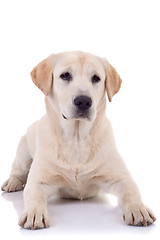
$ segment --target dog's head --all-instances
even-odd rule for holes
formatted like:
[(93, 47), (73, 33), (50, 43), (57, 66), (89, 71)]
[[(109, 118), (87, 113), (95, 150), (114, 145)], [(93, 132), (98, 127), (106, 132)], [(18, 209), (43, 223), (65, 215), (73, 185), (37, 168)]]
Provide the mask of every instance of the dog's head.
[(57, 112), (62, 117), (67, 120), (72, 119), (83, 120), (87, 120), (92, 121), (96, 119), (97, 113), (103, 104), (105, 100), (105, 91), (106, 89), (109, 101), (112, 101), (112, 97), (119, 91), (121, 84), (121, 80), (118, 74), (111, 64), (106, 60), (90, 54), (81, 52), (64, 52), (66, 53), (54, 54), (50, 56), (41, 62), (32, 70), (31, 75), (33, 81), (42, 91), (47, 97), (53, 107)]

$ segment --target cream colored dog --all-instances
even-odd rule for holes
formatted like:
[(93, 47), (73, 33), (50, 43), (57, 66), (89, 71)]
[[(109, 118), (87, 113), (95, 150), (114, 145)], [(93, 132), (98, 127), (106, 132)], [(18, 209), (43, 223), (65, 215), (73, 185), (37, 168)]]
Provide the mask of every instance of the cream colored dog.
[(110, 102), (113, 96), (119, 91), (121, 84), (121, 80), (117, 72), (108, 61), (93, 55), (81, 52), (66, 52), (51, 55), (36, 66), (31, 73), (32, 80), (42, 91), (46, 95), (45, 99), (47, 112), (41, 119), (33, 124), (28, 130), (26, 135), (21, 138), (17, 151), (16, 157), (14, 161), (9, 179), (3, 184), (2, 189), (7, 192), (22, 190), (25, 185), (24, 195), (25, 210), (20, 219), (19, 225), (25, 228), (35, 229), (40, 228), (44, 228), (49, 226), (49, 218), (47, 210), (47, 198), (53, 194), (58, 194), (63, 198), (74, 198), (83, 199), (95, 196), (101, 190), (110, 193), (115, 194), (118, 198), (123, 209), (123, 217), (127, 224), (131, 225), (146, 226), (153, 223), (156, 219), (152, 211), (143, 204), (137, 187), (130, 175), (123, 161), (116, 148), (111, 126), (105, 115), (106, 101), (106, 90)]

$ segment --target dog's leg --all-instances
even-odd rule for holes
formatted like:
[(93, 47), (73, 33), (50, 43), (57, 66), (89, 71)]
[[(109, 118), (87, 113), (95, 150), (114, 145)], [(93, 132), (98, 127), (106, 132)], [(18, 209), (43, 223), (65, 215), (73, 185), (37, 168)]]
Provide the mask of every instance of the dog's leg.
[(26, 136), (23, 136), (20, 141), (17, 150), (16, 157), (13, 163), (9, 179), (8, 180), (4, 182), (1, 189), (6, 192), (12, 192), (22, 190), (26, 181), (28, 174), (32, 161), (32, 159), (29, 152), (26, 139)]
[(21, 217), (19, 221), (19, 225), (24, 228), (31, 229), (36, 229), (45, 228), (49, 227), (49, 218), (47, 208), (47, 199), (49, 195), (49, 187), (40, 183), (30, 183), (29, 185), (27, 180), (27, 184), (24, 190), (24, 200), (25, 210)]
[(126, 222), (128, 225), (143, 226), (147, 226), (153, 223), (156, 219), (152, 211), (143, 204), (139, 191), (135, 183), (129, 174), (130, 173), (127, 173), (115, 181), (114, 180), (106, 182), (106, 188), (105, 186), (106, 191), (111, 193), (117, 196), (123, 210), (123, 218)]
[[(24, 205), (25, 207), (24, 212), (21, 217), (19, 221), (19, 225), (24, 228), (33, 229), (45, 228), (49, 227), (49, 218), (47, 208), (47, 201), (48, 197), (54, 194), (54, 195), (58, 193), (60, 188), (65, 185), (65, 180), (62, 176), (57, 173), (57, 170), (52, 163), (48, 162), (47, 161), (48, 157), (46, 151), (43, 155), (47, 156), (46, 160), (42, 161), (37, 155), (34, 160), (32, 165), (28, 176), (27, 183), (24, 190)], [(42, 152), (40, 154), (42, 157)]]

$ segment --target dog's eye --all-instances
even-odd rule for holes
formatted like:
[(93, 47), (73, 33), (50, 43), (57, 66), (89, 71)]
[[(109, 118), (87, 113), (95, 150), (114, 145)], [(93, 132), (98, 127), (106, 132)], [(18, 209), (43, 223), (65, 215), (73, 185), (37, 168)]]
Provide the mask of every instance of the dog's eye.
[(91, 79), (92, 81), (92, 83), (97, 83), (101, 80), (100, 79), (97, 75), (93, 75)]
[(71, 81), (72, 79), (72, 75), (68, 72), (61, 74), (60, 77), (62, 79), (65, 81)]

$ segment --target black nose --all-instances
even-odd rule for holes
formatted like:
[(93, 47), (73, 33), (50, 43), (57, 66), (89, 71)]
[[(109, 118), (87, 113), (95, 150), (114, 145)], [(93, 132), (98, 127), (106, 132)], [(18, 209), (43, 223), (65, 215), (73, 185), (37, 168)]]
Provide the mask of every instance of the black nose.
[(74, 105), (80, 110), (84, 111), (89, 109), (92, 105), (92, 99), (90, 97), (86, 96), (82, 96), (84, 95), (80, 96), (79, 96), (74, 99)]

